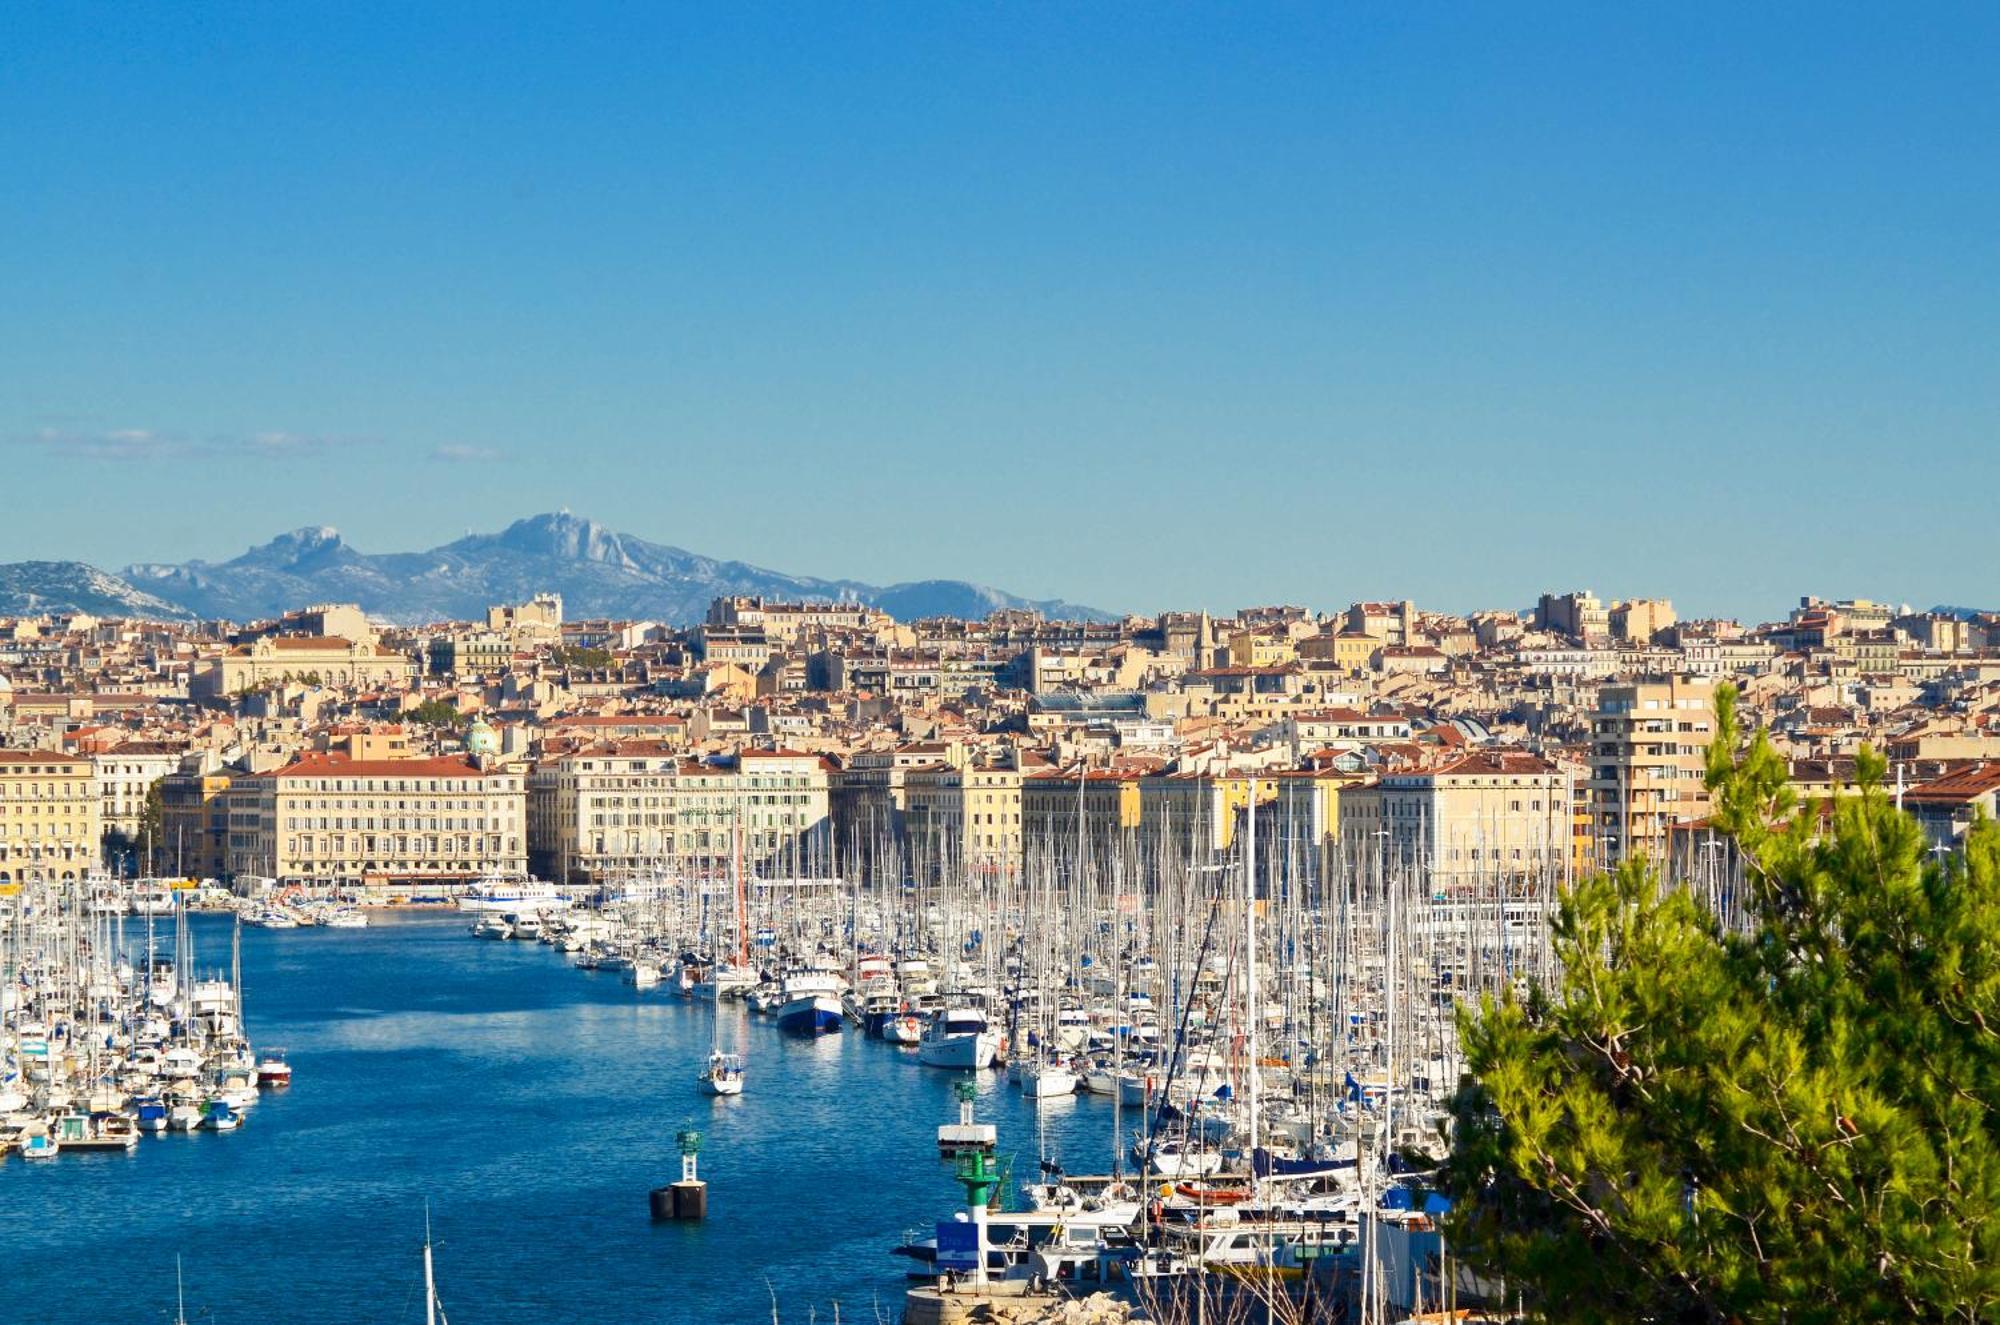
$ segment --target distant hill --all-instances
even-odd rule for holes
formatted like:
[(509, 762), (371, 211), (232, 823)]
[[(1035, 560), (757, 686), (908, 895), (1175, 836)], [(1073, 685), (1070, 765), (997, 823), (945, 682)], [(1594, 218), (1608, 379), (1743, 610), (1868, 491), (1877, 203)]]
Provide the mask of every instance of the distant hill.
[(181, 606), (139, 590), (126, 581), (78, 561), (29, 561), (0, 565), (0, 615), (12, 616), (78, 612), (101, 616), (180, 620), (193, 615)]
[(539, 592), (561, 593), (568, 617), (644, 618), (683, 626), (701, 620), (714, 596), (742, 594), (782, 599), (852, 600), (878, 606), (902, 621), (937, 615), (981, 617), (997, 609), (1031, 608), (1054, 618), (1110, 620), (1110, 614), (1058, 600), (1030, 600), (963, 580), (926, 580), (884, 586), (790, 575), (734, 561), (723, 561), (617, 532), (589, 519), (562, 512), (524, 518), (495, 534), (475, 534), (427, 551), (373, 554), (356, 551), (331, 527), (306, 528), (284, 534), (229, 561), (137, 564), (115, 576), (77, 562), (29, 562), (0, 567), (0, 613), (71, 610), (165, 618), (259, 619), (318, 602), (354, 602), (370, 613), (401, 623), (480, 618), (489, 604), (521, 601)]

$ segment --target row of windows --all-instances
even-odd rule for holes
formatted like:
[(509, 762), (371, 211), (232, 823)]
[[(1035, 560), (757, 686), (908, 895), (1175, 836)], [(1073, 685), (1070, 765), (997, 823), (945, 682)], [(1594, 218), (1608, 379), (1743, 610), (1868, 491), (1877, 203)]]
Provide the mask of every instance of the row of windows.
[[(406, 836), (401, 834), (392, 836), (357, 836), (352, 841), (354, 850), (365, 856), (374, 856), (378, 851), (401, 858), (413, 856), (468, 855), (481, 851), (482, 838), (476, 837)], [(308, 836), (287, 838), (285, 855), (299, 857), (322, 855), (341, 857), (348, 853), (349, 839), (343, 835), (322, 839)], [(502, 838), (498, 835), (484, 835), (483, 848), (489, 855), (502, 852)], [(505, 850), (509, 853), (519, 853), (519, 837), (505, 838)]]
[(345, 816), (292, 816), (285, 819), (283, 827), (288, 830), (319, 830), (374, 829), (411, 831), (415, 830), (438, 831), (486, 830), (489, 826), (498, 827), (505, 821), (511, 821), (512, 816), (496, 816), (491, 826), (485, 816), (405, 817)]
[[(378, 797), (349, 799), (308, 797), (296, 800), (286, 798), (286, 809), (307, 811), (324, 810), (415, 810), (432, 813), (441, 812), (482, 810), (495, 803), (494, 797), (456, 798), (441, 801), (429, 799), (413, 802), (407, 799), (396, 800), (392, 805)], [(501, 797), (498, 803), (505, 806), (511, 798)]]
[(362, 780), (357, 779), (322, 778), (318, 779), (286, 779), (286, 790), (301, 788), (320, 791), (365, 792), (376, 794), (419, 792), (486, 792), (496, 790), (504, 791), (519, 789), (511, 778), (477, 779), (455, 778)]

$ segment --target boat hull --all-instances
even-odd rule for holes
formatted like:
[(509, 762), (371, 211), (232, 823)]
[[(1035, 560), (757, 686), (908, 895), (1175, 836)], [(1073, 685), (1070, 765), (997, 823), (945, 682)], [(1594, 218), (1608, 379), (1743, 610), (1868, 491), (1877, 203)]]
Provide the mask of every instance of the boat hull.
[(993, 1066), (998, 1046), (998, 1034), (990, 1031), (926, 1038), (918, 1044), (919, 1059), (925, 1065), (953, 1070), (984, 1070)]
[(781, 1005), (777, 1011), (777, 1025), (780, 1030), (792, 1034), (810, 1036), (839, 1031), (844, 1023), (844, 1011), (838, 999), (829, 995), (813, 995), (792, 1000)]

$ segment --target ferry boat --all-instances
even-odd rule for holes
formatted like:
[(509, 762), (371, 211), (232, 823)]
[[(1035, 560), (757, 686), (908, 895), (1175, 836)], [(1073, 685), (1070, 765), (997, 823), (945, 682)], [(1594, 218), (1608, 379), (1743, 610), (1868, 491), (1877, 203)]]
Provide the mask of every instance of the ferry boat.
[(476, 880), (456, 901), (460, 912), (525, 913), (539, 911), (567, 910), (570, 905), (569, 899), (555, 884), (523, 875), (495, 874)]
[(926, 1065), (955, 1070), (983, 1070), (992, 1066), (999, 1047), (999, 1035), (992, 1028), (984, 1012), (974, 1007), (959, 1005), (943, 1008), (933, 1015), (918, 1044), (919, 1061)]

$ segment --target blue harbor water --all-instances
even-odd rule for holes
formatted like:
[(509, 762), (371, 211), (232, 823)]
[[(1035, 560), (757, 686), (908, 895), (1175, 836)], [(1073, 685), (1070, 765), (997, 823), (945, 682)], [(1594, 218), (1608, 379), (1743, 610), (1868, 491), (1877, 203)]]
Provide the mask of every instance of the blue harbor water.
[[(706, 1099), (692, 1084), (712, 1038), (708, 1006), (573, 968), (548, 945), (473, 941), (458, 916), (395, 914), (364, 930), (246, 931), (243, 938), (244, 1011), (254, 1045), (288, 1049), (297, 1084), (265, 1095), (240, 1132), (148, 1137), (135, 1152), (0, 1163), (0, 1317), (22, 1325), (170, 1321), (177, 1253), (185, 1265), (188, 1317), (228, 1325), (420, 1322), (423, 1209), (430, 1203), (440, 1296), (455, 1325), (591, 1320), (746, 1322), (791, 1321), (898, 1319), (908, 1262), (888, 1253), (911, 1232), (950, 1215), (963, 1198), (935, 1151), (936, 1126), (956, 1119), (951, 1074), (918, 1066), (911, 1053), (852, 1032), (796, 1041), (733, 1004), (724, 1007), (725, 1035), (748, 1049), (748, 1091), (738, 1099)], [(1111, 1104), (1085, 1097), (1044, 1103), (1042, 1116), (998, 1073), (985, 1073), (978, 1115), (994, 1123), (1017, 1181), (1033, 1174), (1041, 1136), (1071, 1170), (1096, 1171), (1109, 1162)], [(702, 1132), (711, 1213), (704, 1224), (651, 1223), (647, 1192), (680, 1176), (675, 1132), (689, 1122)], [(228, 921), (196, 917), (198, 966), (227, 966)]]

